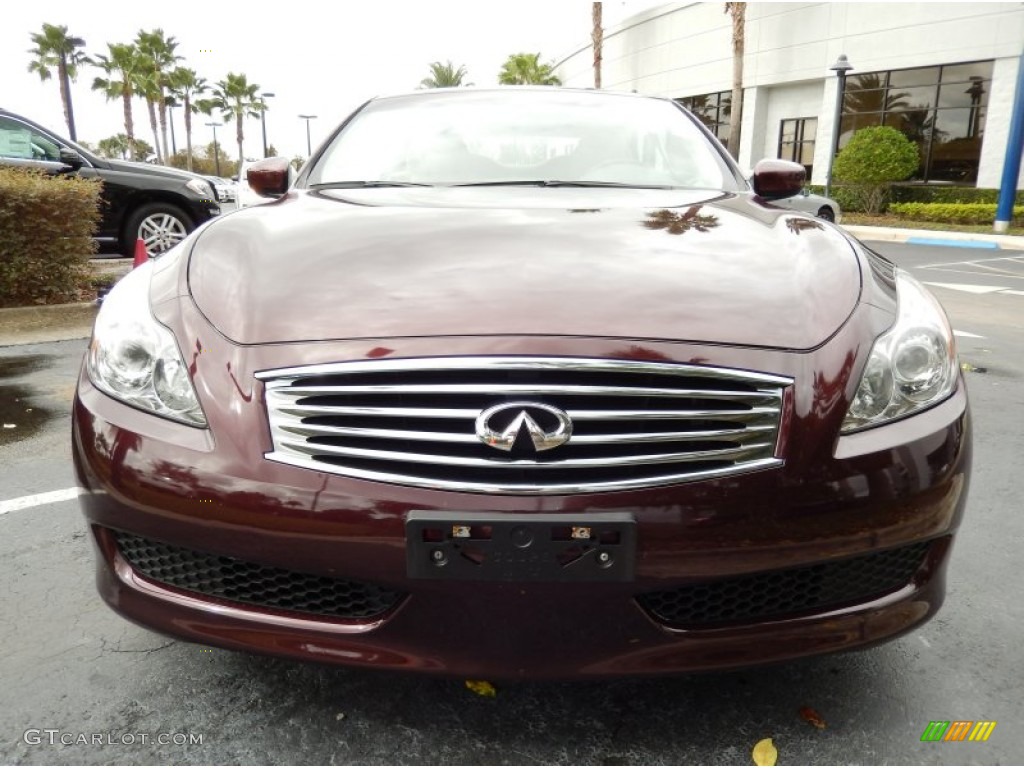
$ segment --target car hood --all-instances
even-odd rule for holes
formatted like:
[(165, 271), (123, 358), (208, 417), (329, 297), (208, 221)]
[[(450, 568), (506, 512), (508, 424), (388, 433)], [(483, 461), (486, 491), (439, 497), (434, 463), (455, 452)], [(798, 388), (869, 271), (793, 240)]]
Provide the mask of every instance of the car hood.
[(661, 339), (799, 350), (821, 345), (849, 318), (860, 296), (861, 272), (853, 246), (839, 230), (808, 217), (763, 206), (752, 196), (691, 191), (500, 189), (359, 190), (322, 193), (295, 191), (275, 202), (232, 214), (207, 226), (196, 241), (188, 263), (188, 287), (199, 309), (218, 330), (233, 341), (246, 344), (402, 336), (559, 335)]
[(139, 162), (119, 160), (104, 160), (107, 166), (113, 170), (125, 172), (179, 180), (186, 182), (191, 179), (199, 178), (205, 181), (201, 176), (182, 170)]

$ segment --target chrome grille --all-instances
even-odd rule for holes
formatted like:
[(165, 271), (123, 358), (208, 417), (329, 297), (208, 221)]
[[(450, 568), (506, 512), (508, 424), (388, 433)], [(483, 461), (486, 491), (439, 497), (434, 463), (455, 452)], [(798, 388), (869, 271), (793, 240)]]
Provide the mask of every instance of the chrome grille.
[[(784, 390), (792, 380), (776, 376), (692, 365), (575, 358), (500, 357), (453, 357), (364, 361), (264, 371), (256, 374), (264, 383), (273, 447), (267, 459), (344, 476), (420, 487), (481, 493), (566, 494), (652, 487), (746, 472), (782, 465), (775, 453)], [(541, 453), (522, 447), (506, 453), (485, 444), (476, 434), (475, 421), (482, 412), (496, 405), (526, 401), (560, 409), (572, 420), (572, 436), (564, 445)]]

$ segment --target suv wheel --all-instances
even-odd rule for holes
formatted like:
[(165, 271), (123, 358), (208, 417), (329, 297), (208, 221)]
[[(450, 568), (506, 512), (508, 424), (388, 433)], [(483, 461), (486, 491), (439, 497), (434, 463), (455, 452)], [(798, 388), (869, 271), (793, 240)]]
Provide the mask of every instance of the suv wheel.
[(826, 221), (833, 222), (835, 221), (835, 217), (834, 212), (831, 207), (824, 206), (819, 209), (817, 213), (818, 217)]
[(126, 256), (133, 256), (136, 240), (140, 237), (145, 243), (149, 257), (158, 255), (180, 242), (194, 227), (193, 223), (181, 209), (173, 205), (165, 203), (152, 203), (140, 207), (132, 213), (127, 222), (122, 251)]

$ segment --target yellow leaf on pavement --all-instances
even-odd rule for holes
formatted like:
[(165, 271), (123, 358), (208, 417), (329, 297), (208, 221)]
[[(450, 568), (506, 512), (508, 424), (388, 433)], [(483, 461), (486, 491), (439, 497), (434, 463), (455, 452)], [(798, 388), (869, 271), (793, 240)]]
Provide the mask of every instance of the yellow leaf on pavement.
[(752, 755), (755, 765), (760, 766), (776, 766), (778, 755), (777, 750), (774, 746), (771, 738), (767, 738), (757, 742), (753, 749)]
[(476, 681), (466, 680), (465, 683), (466, 687), (478, 695), (486, 697), (496, 697), (496, 690), (492, 684), (486, 681)]

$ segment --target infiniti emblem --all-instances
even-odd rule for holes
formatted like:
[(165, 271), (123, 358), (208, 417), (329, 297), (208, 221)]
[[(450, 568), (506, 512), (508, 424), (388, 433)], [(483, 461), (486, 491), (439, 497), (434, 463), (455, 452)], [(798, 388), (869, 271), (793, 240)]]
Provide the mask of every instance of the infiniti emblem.
[(525, 430), (536, 452), (547, 451), (566, 443), (572, 435), (572, 422), (565, 412), (555, 407), (533, 402), (511, 402), (494, 406), (481, 412), (475, 420), (475, 433), (480, 440), (489, 446), (507, 452), (511, 451), (521, 433)]

